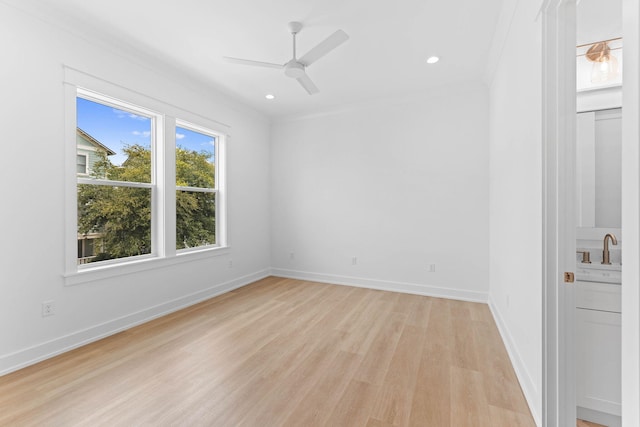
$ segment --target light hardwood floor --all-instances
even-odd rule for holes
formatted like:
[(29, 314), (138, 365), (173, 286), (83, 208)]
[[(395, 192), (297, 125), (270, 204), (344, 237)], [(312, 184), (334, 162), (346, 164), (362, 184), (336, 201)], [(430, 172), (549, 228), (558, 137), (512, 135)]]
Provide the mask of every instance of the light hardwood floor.
[(271, 277), (242, 288), (0, 378), (0, 425), (15, 426), (349, 426), (466, 426), (511, 427), (535, 425), (487, 305), (481, 304)]

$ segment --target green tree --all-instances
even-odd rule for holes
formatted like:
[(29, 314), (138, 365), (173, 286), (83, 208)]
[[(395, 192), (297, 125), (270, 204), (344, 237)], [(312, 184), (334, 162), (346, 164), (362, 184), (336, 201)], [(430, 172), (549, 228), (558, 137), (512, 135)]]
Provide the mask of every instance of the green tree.
[[(79, 234), (98, 233), (102, 236), (102, 251), (93, 261), (145, 254), (151, 251), (151, 189), (87, 184), (78, 184), (78, 230)], [(178, 191), (176, 195), (176, 227), (177, 249), (215, 243), (215, 194), (210, 193)], [(124, 148), (127, 159), (121, 166), (113, 165), (104, 153), (99, 153), (99, 160), (94, 164), (91, 172), (93, 177), (107, 180), (150, 183), (151, 177), (151, 154), (149, 149), (139, 145), (131, 145)], [(214, 166), (209, 161), (213, 154), (206, 152), (198, 152), (178, 148), (176, 152), (176, 182), (178, 186), (186, 186), (212, 188), (214, 184)]]
[[(181, 191), (179, 190), (176, 195), (176, 243), (177, 249), (192, 247), (215, 243), (215, 193)], [(176, 151), (176, 185), (187, 187), (213, 188), (215, 184), (215, 174), (214, 165), (210, 161), (213, 154), (205, 151), (198, 152), (178, 147)]]

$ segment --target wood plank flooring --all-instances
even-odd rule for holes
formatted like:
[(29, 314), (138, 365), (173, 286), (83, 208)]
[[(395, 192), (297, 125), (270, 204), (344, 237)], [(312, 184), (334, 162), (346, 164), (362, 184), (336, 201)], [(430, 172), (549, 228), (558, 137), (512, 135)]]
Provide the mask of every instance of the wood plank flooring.
[(500, 427), (535, 426), (502, 342), (487, 305), (481, 304), (271, 277), (0, 378), (0, 425), (5, 426), (433, 426), (477, 426)]

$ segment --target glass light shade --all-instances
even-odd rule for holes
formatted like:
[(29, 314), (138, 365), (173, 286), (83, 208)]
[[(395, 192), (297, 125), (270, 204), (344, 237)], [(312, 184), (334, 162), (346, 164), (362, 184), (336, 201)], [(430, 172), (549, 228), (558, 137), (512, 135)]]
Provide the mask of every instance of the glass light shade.
[(618, 60), (612, 54), (608, 54), (597, 61), (593, 62), (592, 68), (591, 79), (591, 83), (603, 83), (615, 79), (619, 74), (619, 69)]

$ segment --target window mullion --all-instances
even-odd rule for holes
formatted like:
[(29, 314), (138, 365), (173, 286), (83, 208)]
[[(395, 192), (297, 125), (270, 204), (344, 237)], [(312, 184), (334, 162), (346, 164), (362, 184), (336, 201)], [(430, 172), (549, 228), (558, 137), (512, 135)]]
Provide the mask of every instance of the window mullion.
[[(218, 244), (222, 246), (227, 246), (228, 244), (227, 228), (228, 224), (226, 209), (227, 209), (226, 196), (227, 189), (226, 184), (226, 145), (227, 135), (221, 135), (218, 139), (215, 149), (216, 166), (215, 173), (216, 203), (216, 214), (217, 218), (216, 223), (216, 234), (218, 237)], [(225, 159), (223, 162), (219, 161), (219, 159)]]
[(164, 173), (161, 185), (164, 196), (163, 217), (164, 221), (162, 231), (163, 229), (164, 256), (174, 256), (176, 252), (176, 158), (175, 154), (176, 148), (176, 121), (175, 117), (165, 116), (164, 125), (164, 143), (162, 147), (164, 155)]

